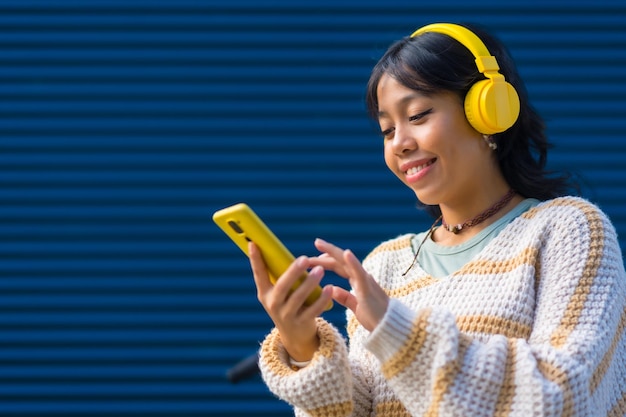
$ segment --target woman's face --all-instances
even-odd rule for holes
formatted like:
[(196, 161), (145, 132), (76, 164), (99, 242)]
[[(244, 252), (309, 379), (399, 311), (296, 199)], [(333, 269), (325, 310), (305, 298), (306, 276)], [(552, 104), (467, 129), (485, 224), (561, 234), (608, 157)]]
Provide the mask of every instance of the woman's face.
[(414, 191), (421, 202), (428, 205), (445, 204), (461, 204), (472, 196), (477, 187), (484, 187), (492, 179), (493, 171), (497, 165), (481, 134), (472, 128), (466, 119), (460, 98), (452, 92), (443, 92), (428, 96), (404, 86), (388, 75), (384, 75), (378, 85), (377, 92), (379, 107), (379, 124), (383, 133), (385, 162), (391, 171), (406, 185)]

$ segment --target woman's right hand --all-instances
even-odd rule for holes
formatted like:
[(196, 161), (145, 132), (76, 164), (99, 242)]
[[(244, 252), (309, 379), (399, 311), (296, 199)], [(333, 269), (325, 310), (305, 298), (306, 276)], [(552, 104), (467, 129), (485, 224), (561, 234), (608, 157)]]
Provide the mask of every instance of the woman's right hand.
[(254, 243), (249, 242), (248, 249), (254, 279), (257, 289), (257, 296), (259, 300), (279, 331), (281, 340), (290, 357), (297, 361), (307, 361), (311, 359), (319, 347), (320, 342), (317, 333), (316, 318), (324, 312), (332, 296), (332, 286), (330, 285), (324, 288), (319, 299), (309, 306), (304, 305), (306, 298), (320, 282), (324, 274), (324, 269), (320, 266), (315, 266), (308, 273), (308, 277), (295, 291), (291, 292), (291, 287), (298, 279), (311, 266), (307, 257), (303, 256), (296, 259), (274, 285), (271, 283), (267, 269), (259, 249)]

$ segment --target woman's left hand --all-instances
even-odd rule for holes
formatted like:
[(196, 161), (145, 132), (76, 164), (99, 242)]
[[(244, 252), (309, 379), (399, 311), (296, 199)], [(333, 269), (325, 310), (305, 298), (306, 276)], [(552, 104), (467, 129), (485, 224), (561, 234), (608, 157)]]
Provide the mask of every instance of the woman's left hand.
[(309, 258), (312, 265), (321, 265), (324, 269), (333, 271), (338, 275), (347, 279), (354, 292), (350, 292), (340, 287), (333, 286), (333, 299), (353, 312), (356, 318), (367, 331), (372, 331), (382, 319), (388, 307), (389, 299), (387, 295), (370, 274), (367, 273), (358, 259), (349, 249), (345, 250), (340, 248), (321, 239), (316, 239), (315, 246), (322, 254), (316, 257)]

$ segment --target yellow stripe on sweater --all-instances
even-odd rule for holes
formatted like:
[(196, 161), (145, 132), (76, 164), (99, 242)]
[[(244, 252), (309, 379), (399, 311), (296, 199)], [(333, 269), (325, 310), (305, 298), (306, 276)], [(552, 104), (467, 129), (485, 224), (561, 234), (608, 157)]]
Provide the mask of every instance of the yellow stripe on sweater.
[(517, 350), (516, 347), (516, 341), (512, 339), (507, 340), (508, 344), (507, 358), (505, 364), (504, 376), (498, 399), (496, 403), (494, 414), (495, 417), (505, 417), (510, 415), (516, 386), (515, 381), (515, 366)]
[[(265, 360), (268, 367), (273, 374), (283, 377), (293, 375), (296, 371), (291, 368), (287, 363), (281, 360), (286, 354), (280, 338), (280, 334), (276, 328), (273, 328), (261, 347), (261, 355)], [(320, 355), (329, 358), (333, 356), (336, 345), (335, 334), (333, 328), (321, 318), (316, 319), (319, 337), (321, 343), (317, 353), (314, 355)]]
[(445, 394), (453, 383), (461, 367), (460, 363), (462, 362), (471, 342), (469, 339), (461, 337), (459, 340), (458, 352), (457, 357), (438, 369), (433, 390), (432, 400), (425, 414), (426, 416), (435, 417), (439, 415), (441, 403)]
[(386, 401), (378, 403), (375, 408), (375, 415), (383, 417), (411, 417), (411, 415), (401, 402), (398, 400), (393, 401)]
[(599, 385), (610, 366), (612, 360), (617, 347), (624, 334), (626, 327), (626, 307), (622, 314), (616, 331), (610, 346), (593, 375), (590, 382), (590, 392), (593, 394)]
[(383, 374), (387, 379), (391, 379), (406, 369), (414, 360), (422, 348), (427, 336), (427, 331), (425, 330), (431, 314), (431, 309), (425, 309), (417, 318), (414, 324), (411, 332), (404, 344), (393, 357), (382, 364), (382, 370)]
[(622, 417), (626, 415), (626, 391), (618, 400), (614, 407), (611, 409), (607, 415), (607, 417)]
[(313, 409), (305, 410), (309, 415), (313, 417), (343, 416), (348, 416), (352, 413), (353, 409), (353, 403), (350, 401), (347, 402), (337, 403), (327, 405)]
[[(489, 335), (502, 335), (508, 338), (518, 338), (528, 340), (532, 329), (530, 325), (522, 323), (506, 318), (490, 315), (464, 315), (456, 317), (456, 323), (458, 328), (461, 332), (472, 333), (479, 333)], [(352, 336), (360, 324), (352, 313), (348, 318), (347, 328), (348, 336)]]
[(376, 255), (383, 252), (394, 252), (411, 246), (411, 235), (407, 235), (400, 239), (396, 239), (384, 242), (379, 245), (371, 252), (367, 255), (363, 262)]
[(564, 345), (572, 332), (578, 325), (585, 303), (593, 285), (597, 273), (604, 248), (604, 225), (599, 211), (587, 201), (570, 198), (558, 198), (543, 205), (534, 207), (520, 216), (530, 220), (543, 211), (553, 207), (573, 207), (580, 211), (587, 219), (590, 234), (589, 239), (591, 243), (588, 256), (579, 281), (565, 311), (558, 328), (552, 333), (551, 342), (553, 347), (560, 348)]
[(523, 265), (536, 266), (537, 263), (538, 249), (531, 247), (526, 247), (514, 257), (506, 260), (498, 261), (480, 259), (469, 262), (452, 275), (466, 275), (470, 274), (477, 275), (502, 274), (510, 273)]
[(575, 410), (573, 401), (574, 397), (570, 382), (566, 372), (554, 365), (546, 361), (538, 360), (537, 365), (538, 369), (546, 379), (560, 386), (560, 389), (563, 394), (563, 409), (561, 415), (565, 417), (574, 415), (574, 410)]
[(481, 333), (491, 335), (499, 334), (509, 338), (519, 338), (527, 340), (531, 332), (531, 325), (520, 323), (510, 319), (489, 315), (469, 315), (465, 316), (458, 316), (455, 320), (460, 331), (467, 332)]
[[(537, 262), (538, 249), (529, 247), (524, 249), (514, 257), (503, 261), (481, 260), (477, 260), (469, 262), (453, 275), (466, 275), (470, 274), (477, 275), (502, 274), (510, 273), (523, 265), (535, 266)], [(426, 277), (421, 277), (402, 286), (394, 289), (384, 288), (389, 297), (398, 298), (408, 295), (420, 289), (437, 284), (441, 280), (428, 276)]]

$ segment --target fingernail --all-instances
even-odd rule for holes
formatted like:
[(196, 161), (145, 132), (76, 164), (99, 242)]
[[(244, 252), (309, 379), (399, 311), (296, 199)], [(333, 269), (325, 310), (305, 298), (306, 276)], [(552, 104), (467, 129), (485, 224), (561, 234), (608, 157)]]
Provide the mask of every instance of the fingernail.
[(310, 273), (309, 271), (309, 276), (316, 278), (320, 277), (323, 273), (323, 269), (322, 267), (318, 265), (311, 269)]

